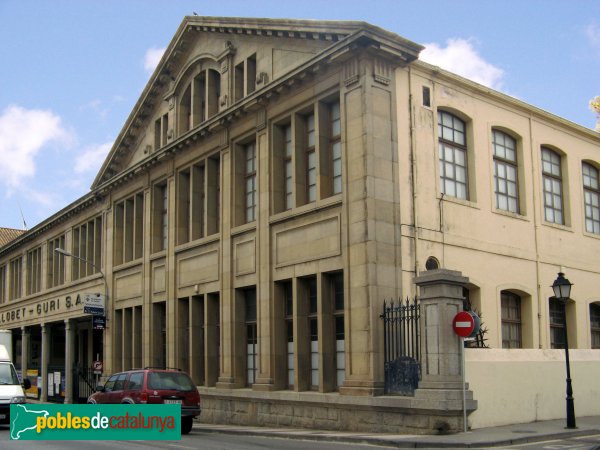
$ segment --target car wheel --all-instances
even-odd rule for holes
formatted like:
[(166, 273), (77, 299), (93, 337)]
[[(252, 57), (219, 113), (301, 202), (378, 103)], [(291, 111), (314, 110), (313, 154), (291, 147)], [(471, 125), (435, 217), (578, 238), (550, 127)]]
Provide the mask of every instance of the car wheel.
[(193, 424), (193, 417), (189, 416), (185, 417), (181, 417), (181, 433), (182, 435), (187, 434), (191, 431)]

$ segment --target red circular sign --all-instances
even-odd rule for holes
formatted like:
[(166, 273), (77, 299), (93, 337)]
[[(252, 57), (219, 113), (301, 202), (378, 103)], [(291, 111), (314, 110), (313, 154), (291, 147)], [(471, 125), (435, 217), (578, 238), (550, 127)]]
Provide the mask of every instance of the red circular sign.
[(474, 329), (475, 324), (472, 315), (468, 312), (462, 311), (457, 313), (453, 320), (452, 324), (454, 332), (459, 336), (464, 338), (470, 336)]

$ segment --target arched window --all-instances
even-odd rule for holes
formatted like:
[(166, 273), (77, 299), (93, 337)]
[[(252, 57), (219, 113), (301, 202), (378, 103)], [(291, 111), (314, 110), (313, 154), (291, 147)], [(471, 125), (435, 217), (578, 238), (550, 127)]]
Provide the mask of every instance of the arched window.
[(565, 307), (557, 298), (553, 297), (549, 299), (550, 338), (551, 349), (561, 349), (565, 348), (565, 335), (564, 337), (565, 329)]
[(496, 208), (515, 213), (520, 213), (519, 202), (516, 140), (504, 132), (497, 130), (493, 130), (492, 142), (494, 153), (494, 174), (496, 201)]
[(522, 330), (521, 307), (521, 298), (520, 296), (509, 291), (501, 291), (501, 310), (502, 332), (502, 348), (522, 348)]
[(467, 200), (469, 195), (468, 191), (467, 170), (468, 165), (467, 156), (466, 125), (464, 121), (457, 117), (445, 111), (438, 111), (438, 137), (440, 184), (440, 189), (443, 194), (461, 199)]
[(600, 305), (592, 303), (590, 306), (590, 310), (591, 344), (591, 348), (596, 349), (600, 349)]
[(548, 222), (565, 225), (563, 197), (563, 180), (561, 164), (561, 156), (556, 152), (546, 147), (542, 147), (542, 169), (544, 200), (544, 218)]
[(193, 76), (181, 90), (179, 96), (179, 102), (177, 128), (178, 134), (180, 135), (192, 129), (208, 119), (218, 113), (221, 84), (220, 75), (219, 71), (214, 69), (202, 69)]
[(583, 184), (585, 209), (585, 227), (587, 232), (596, 234), (600, 234), (600, 198), (599, 171), (595, 167), (588, 163), (582, 163)]

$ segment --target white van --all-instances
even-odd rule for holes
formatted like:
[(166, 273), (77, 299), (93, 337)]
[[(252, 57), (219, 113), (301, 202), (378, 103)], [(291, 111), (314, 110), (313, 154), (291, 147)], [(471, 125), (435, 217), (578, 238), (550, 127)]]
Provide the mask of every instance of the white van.
[[(9, 423), (10, 417), (10, 404), (26, 403), (26, 399), (23, 388), (19, 382), (16, 371), (10, 359), (9, 353), (4, 345), (0, 345), (0, 423)], [(29, 380), (25, 379), (24, 386), (27, 390), (31, 385)]]

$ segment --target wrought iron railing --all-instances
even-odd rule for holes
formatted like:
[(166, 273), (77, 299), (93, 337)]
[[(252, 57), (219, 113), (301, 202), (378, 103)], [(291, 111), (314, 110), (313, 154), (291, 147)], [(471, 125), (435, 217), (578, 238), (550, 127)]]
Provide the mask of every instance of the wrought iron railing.
[(405, 302), (399, 299), (396, 303), (392, 300), (389, 304), (384, 300), (383, 312), (380, 316), (384, 322), (384, 352), (385, 374), (385, 394), (413, 395), (420, 377), (420, 333), (419, 329), (420, 307), (417, 298), (412, 299), (406, 298)]

